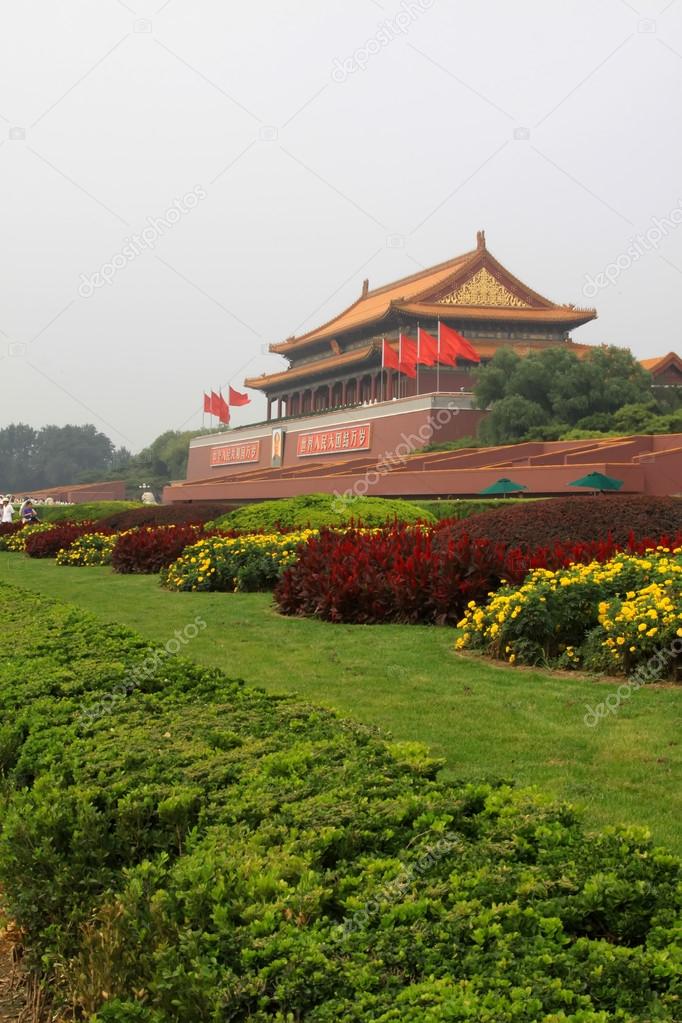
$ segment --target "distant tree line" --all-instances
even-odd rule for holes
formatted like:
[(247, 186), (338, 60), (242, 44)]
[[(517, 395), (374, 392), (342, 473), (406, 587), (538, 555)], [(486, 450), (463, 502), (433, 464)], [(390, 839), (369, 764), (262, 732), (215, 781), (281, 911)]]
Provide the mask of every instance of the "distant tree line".
[(28, 494), (60, 485), (118, 479), (126, 481), (128, 494), (133, 497), (146, 485), (157, 491), (172, 479), (185, 478), (189, 441), (192, 437), (208, 431), (166, 431), (135, 456), (125, 447), (117, 448), (107, 436), (92, 425), (46, 426), (38, 430), (21, 422), (0, 428), (0, 493)]

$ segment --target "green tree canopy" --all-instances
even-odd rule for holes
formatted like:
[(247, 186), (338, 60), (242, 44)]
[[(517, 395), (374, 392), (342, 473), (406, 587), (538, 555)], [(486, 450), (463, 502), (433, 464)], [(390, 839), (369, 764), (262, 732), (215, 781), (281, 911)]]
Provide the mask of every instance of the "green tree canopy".
[[(474, 391), (476, 404), (480, 407), (492, 407), (491, 413), (481, 425), (480, 437), (489, 443), (514, 442), (528, 437), (554, 439), (574, 428), (610, 431), (626, 428), (614, 424), (614, 415), (624, 408), (652, 406), (653, 414), (661, 412), (652, 396), (651, 377), (628, 350), (612, 347), (598, 347), (581, 360), (567, 348), (555, 346), (521, 359), (510, 349), (501, 349), (489, 364), (480, 371)], [(620, 422), (633, 422), (632, 430), (639, 429), (637, 423), (646, 421), (646, 417), (632, 413), (629, 419), (626, 414)]]

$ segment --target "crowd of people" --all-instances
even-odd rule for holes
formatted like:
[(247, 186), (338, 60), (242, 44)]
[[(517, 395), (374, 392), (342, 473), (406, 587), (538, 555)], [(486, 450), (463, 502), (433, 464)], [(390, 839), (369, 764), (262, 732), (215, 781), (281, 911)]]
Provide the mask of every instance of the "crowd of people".
[[(38, 514), (30, 498), (25, 498), (20, 505), (18, 512), (19, 520), (23, 523), (36, 523), (40, 521)], [(16, 510), (14, 502), (18, 503), (18, 499), (14, 498), (10, 495), (6, 495), (2, 500), (0, 521), (4, 524), (14, 522)]]

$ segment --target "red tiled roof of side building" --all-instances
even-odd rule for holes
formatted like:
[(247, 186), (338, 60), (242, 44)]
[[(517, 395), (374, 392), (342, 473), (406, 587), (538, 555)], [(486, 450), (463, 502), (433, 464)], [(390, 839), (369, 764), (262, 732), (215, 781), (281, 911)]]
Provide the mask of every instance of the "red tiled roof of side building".
[(682, 358), (675, 352), (670, 352), (665, 355), (640, 360), (640, 364), (647, 370), (652, 373), (661, 372), (672, 366), (682, 371)]

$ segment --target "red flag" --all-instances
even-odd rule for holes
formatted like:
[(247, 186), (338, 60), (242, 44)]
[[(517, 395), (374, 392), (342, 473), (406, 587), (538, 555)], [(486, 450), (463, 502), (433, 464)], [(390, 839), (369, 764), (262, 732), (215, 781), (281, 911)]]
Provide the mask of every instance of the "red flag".
[(221, 417), (222, 407), (221, 405), (222, 399), (220, 395), (213, 391), (212, 390), (210, 398), (210, 410), (211, 414), (219, 418)]
[(236, 390), (231, 385), (229, 388), (229, 406), (238, 407), (244, 406), (250, 403), (251, 399), (246, 393), (242, 393)]
[(400, 364), (398, 356), (394, 349), (393, 349), (385, 339), (382, 342), (382, 367), (385, 368), (400, 371)]
[(445, 351), (453, 356), (462, 358), (472, 362), (479, 363), (480, 358), (475, 350), (469, 342), (460, 334), (455, 330), (441, 323), (440, 328), (441, 352)]
[(415, 378), (417, 374), (416, 370), (417, 356), (417, 343), (401, 334), (399, 341), (399, 366), (400, 372), (409, 377)]
[(437, 353), (437, 362), (442, 365), (447, 365), (451, 367), (456, 367), (457, 364), (455, 354), (451, 353), (450, 346), (441, 338), (442, 330), (442, 324), (439, 323), (438, 330)]
[(437, 340), (424, 330), (418, 327), (418, 363), (428, 366), (434, 366), (438, 360), (438, 344)]
[(218, 396), (219, 407), (218, 415), (220, 423), (227, 425), (230, 421), (230, 413), (228, 404), (220, 393)]
[(203, 412), (206, 413), (212, 414), (212, 404), (211, 397), (204, 392), (203, 399)]

